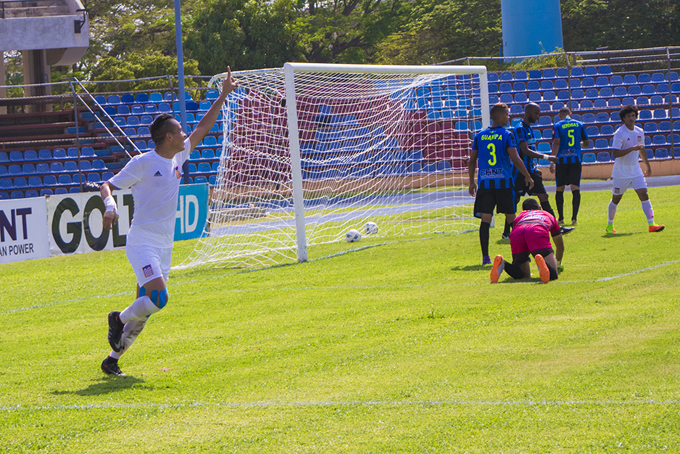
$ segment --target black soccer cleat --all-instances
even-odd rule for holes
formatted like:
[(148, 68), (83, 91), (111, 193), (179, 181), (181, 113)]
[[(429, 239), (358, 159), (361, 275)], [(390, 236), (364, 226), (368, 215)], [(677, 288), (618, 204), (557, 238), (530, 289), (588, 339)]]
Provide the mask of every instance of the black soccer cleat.
[(564, 235), (565, 235), (572, 232), (574, 230), (573, 226), (572, 228), (566, 227), (560, 227), (561, 234)]
[(122, 372), (118, 365), (118, 360), (109, 356), (101, 363), (101, 369), (105, 374), (110, 375), (121, 376), (125, 376), (126, 374)]
[(108, 314), (108, 323), (109, 327), (108, 334), (108, 341), (111, 347), (115, 352), (119, 352), (122, 348), (121, 341), (121, 337), (123, 332), (124, 324), (120, 320), (119, 316), (121, 312), (113, 311)]

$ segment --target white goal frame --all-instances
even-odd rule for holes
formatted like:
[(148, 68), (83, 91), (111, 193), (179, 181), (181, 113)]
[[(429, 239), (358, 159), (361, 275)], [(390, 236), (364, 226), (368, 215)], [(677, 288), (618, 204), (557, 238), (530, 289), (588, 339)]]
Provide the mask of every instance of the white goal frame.
[(487, 70), (485, 66), (398, 66), (343, 64), (293, 63), (284, 63), (284, 70), (286, 94), (293, 187), (293, 198), (294, 202), (298, 261), (303, 263), (308, 259), (305, 229), (305, 216), (302, 179), (302, 171), (295, 85), (295, 73), (300, 72), (328, 72), (330, 68), (335, 72), (359, 73), (396, 74), (459, 74), (478, 75), (480, 79), (480, 90), (482, 117), (482, 128), (490, 127)]

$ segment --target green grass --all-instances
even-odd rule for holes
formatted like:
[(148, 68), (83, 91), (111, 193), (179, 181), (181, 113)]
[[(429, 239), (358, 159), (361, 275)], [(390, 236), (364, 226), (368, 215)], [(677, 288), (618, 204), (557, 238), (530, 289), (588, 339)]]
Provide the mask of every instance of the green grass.
[[(430, 452), (512, 453), (542, 452), (679, 452), (680, 446), (680, 313), (678, 306), (680, 208), (675, 187), (649, 190), (658, 221), (667, 225), (665, 232), (650, 235), (634, 192), (628, 191), (617, 212), (617, 236), (604, 236), (608, 192), (584, 192), (579, 227), (566, 238), (565, 271), (558, 281), (544, 285), (536, 278), (515, 282), (504, 275), (498, 285), (487, 284), (489, 267), (482, 267), (477, 233), (365, 239), (361, 243), (318, 246), (330, 254), (373, 244), (370, 248), (302, 264), (251, 271), (191, 269), (171, 272), (169, 306), (151, 318), (140, 338), (120, 362), (128, 378), (105, 378), (98, 366), (107, 353), (106, 313), (131, 303), (135, 282), (123, 250), (0, 265), (0, 452), (99, 453), (137, 452), (338, 453)], [(508, 241), (499, 240), (501, 229), (492, 229), (491, 254), (510, 254)], [(174, 262), (178, 263), (192, 251), (193, 242), (176, 243)], [(567, 218), (571, 213), (570, 196), (566, 194)]]

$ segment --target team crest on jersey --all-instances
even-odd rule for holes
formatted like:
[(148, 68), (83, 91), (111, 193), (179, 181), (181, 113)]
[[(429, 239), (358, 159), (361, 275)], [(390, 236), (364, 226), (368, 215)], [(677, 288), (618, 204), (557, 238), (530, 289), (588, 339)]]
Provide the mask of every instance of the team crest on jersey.
[(161, 176), (162, 178), (162, 175), (160, 171), (155, 171), (157, 172), (153, 175), (156, 176)]
[(147, 277), (151, 277), (154, 273), (151, 265), (147, 265), (142, 268), (142, 269), (144, 277), (149, 278)]

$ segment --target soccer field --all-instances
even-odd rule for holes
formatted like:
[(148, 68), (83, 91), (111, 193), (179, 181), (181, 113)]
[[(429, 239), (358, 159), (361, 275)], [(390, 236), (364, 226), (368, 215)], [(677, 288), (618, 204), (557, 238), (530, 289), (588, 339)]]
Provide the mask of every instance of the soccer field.
[[(140, 338), (119, 362), (127, 377), (106, 377), (98, 368), (108, 352), (106, 314), (133, 301), (134, 276), (122, 250), (0, 265), (0, 451), (60, 453), (232, 452), (236, 453), (533, 452), (680, 452), (680, 285), (680, 204), (677, 187), (650, 188), (657, 221), (666, 225), (666, 231), (650, 235), (637, 197), (631, 190), (624, 196), (616, 216), (617, 235), (604, 235), (609, 192), (583, 192), (579, 227), (565, 238), (565, 270), (557, 281), (542, 285), (534, 268), (532, 280), (514, 281), (504, 274), (499, 285), (488, 284), (490, 266), (482, 266), (477, 232), (409, 237), (366, 237), (359, 243), (316, 246), (308, 263), (257, 270), (195, 269), (173, 270), (169, 284), (170, 299), (165, 310), (152, 316)], [(500, 240), (501, 228), (491, 229), (491, 254), (510, 256), (509, 241)], [(193, 249), (194, 241), (176, 243), (173, 263), (180, 263)], [(565, 217), (571, 215), (571, 194), (565, 194)]]

